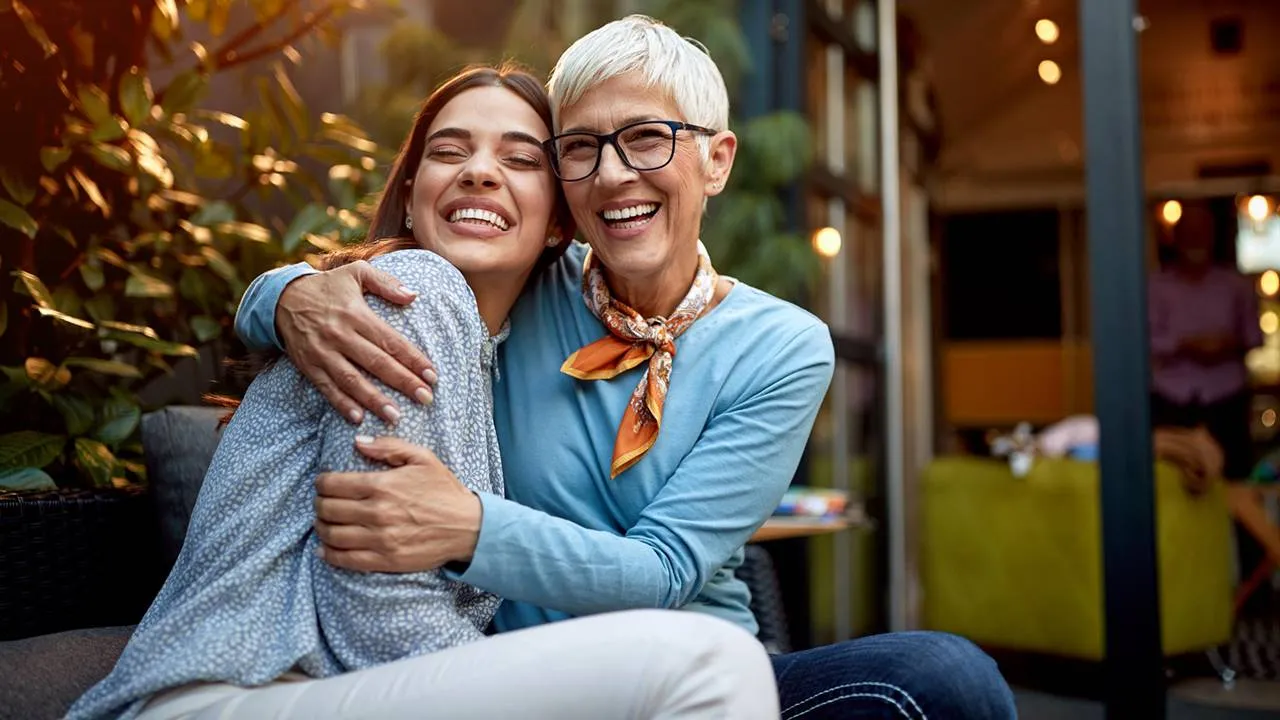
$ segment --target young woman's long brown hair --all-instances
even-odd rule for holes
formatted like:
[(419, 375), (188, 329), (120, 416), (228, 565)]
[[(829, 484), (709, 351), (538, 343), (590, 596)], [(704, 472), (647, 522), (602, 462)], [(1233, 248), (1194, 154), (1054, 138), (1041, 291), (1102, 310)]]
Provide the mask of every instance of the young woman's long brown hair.
[[(481, 87), (500, 87), (513, 92), (534, 109), (550, 131), (552, 127), (552, 113), (549, 99), (540, 81), (524, 67), (508, 62), (498, 66), (482, 65), (469, 66), (436, 88), (424, 102), (414, 120), (411, 130), (394, 161), (386, 184), (373, 211), (366, 240), (323, 255), (314, 263), (318, 269), (327, 270), (358, 261), (370, 259), (389, 252), (421, 247), (405, 228), (407, 200), (425, 151), (427, 131), (444, 106), (466, 90)], [(557, 182), (555, 206), (552, 216), (563, 242), (543, 250), (530, 277), (535, 277), (564, 253), (576, 227)], [(279, 351), (251, 360), (239, 374), (246, 378), (255, 375), (279, 357)], [(218, 395), (206, 395), (206, 401), (226, 407), (237, 407), (240, 400)]]

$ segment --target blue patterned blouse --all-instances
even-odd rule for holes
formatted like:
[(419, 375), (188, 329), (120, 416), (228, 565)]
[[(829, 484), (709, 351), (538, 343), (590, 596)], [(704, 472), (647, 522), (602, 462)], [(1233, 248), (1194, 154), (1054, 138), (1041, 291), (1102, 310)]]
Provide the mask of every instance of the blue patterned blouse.
[(269, 683), (292, 669), (319, 678), (431, 652), (479, 639), (497, 607), (497, 597), (445, 577), (440, 571), (410, 574), (362, 574), (333, 568), (317, 557), (313, 520), (314, 480), (319, 472), (376, 469), (353, 449), (356, 434), (397, 436), (432, 449), (469, 489), (502, 495), (505, 486), (494, 427), (491, 383), (496, 346), (506, 334), (491, 339), (479, 315), (474, 297), (459, 271), (438, 256), (425, 250), (404, 250), (381, 256), (371, 262), (419, 294), (406, 309), (371, 297), (370, 306), (400, 332), (430, 353), (440, 376), (433, 405), (421, 406), (382, 385), (380, 389), (396, 398), (404, 416), (393, 428), (369, 414), (359, 428), (345, 421), (288, 360), (282, 360), (256, 378), (223, 435), (196, 504), (184, 546), (172, 572), (111, 673), (73, 705), (69, 718), (132, 717), (156, 693), (199, 681), (254, 686)]

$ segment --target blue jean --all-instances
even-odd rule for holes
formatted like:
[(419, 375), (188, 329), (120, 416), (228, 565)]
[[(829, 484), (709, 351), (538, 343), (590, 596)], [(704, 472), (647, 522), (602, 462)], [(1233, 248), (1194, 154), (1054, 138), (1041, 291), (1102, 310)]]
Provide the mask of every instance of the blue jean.
[(792, 653), (773, 656), (774, 671), (778, 681), (783, 720), (814, 720), (856, 718), (975, 720), (1001, 720), (1017, 717), (1012, 693), (993, 660), (969, 641), (943, 632), (904, 632), (866, 637)]

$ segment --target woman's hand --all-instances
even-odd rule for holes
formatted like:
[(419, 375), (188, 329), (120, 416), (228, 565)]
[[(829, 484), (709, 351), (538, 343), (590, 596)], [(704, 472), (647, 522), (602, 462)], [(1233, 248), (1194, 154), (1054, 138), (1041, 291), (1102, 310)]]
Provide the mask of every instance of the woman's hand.
[(362, 406), (394, 424), (400, 416), (399, 408), (364, 376), (362, 369), (420, 403), (431, 403), (436, 373), (426, 356), (376, 315), (362, 297), (366, 291), (399, 305), (409, 304), (416, 296), (392, 277), (361, 260), (326, 272), (305, 276), (290, 283), (281, 294), (276, 311), (276, 325), (291, 361), (348, 420), (358, 424), (363, 418)]
[(356, 448), (367, 457), (392, 465), (392, 469), (366, 473), (325, 473), (316, 477), (315, 528), (322, 545), (323, 558), (335, 567), (364, 572), (415, 572), (435, 569), (453, 561), (471, 561), (479, 536), (482, 508), (478, 497), (463, 486), (432, 452), (396, 438), (357, 438)]

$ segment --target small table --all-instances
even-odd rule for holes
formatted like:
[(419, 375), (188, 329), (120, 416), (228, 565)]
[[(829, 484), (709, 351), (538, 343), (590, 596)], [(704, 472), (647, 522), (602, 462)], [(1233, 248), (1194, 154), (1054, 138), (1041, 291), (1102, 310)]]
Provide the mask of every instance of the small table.
[(771, 517), (751, 538), (750, 542), (755, 543), (803, 537), (808, 537), (832, 533), (848, 529), (852, 526), (852, 522), (846, 518)]

